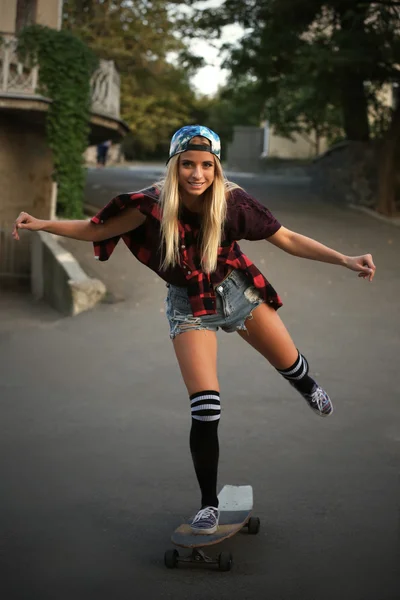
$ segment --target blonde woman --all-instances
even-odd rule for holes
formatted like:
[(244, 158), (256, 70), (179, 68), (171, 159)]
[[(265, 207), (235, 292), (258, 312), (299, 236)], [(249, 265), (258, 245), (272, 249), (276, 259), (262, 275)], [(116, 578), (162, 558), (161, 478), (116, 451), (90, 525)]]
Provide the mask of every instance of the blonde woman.
[(220, 417), (220, 391), (217, 373), (217, 346), (216, 331), (236, 332), (248, 343), (264, 356), (301, 395), (315, 414), (324, 417), (332, 414), (333, 408), (329, 397), (310, 375), (306, 358), (299, 352), (277, 313), (282, 303), (277, 293), (264, 276), (241, 250), (237, 242), (241, 239), (256, 240), (266, 239), (279, 248), (295, 256), (346, 266), (371, 282), (376, 269), (370, 254), (354, 257), (345, 256), (317, 242), (281, 226), (268, 209), (239, 187), (225, 179), (220, 162), (220, 141), (218, 135), (206, 127), (196, 125), (181, 128), (172, 136), (165, 180), (139, 192), (118, 195), (90, 221), (41, 221), (23, 212), (16, 220), (13, 235), (18, 240), (20, 229), (41, 230), (94, 243), (96, 258), (107, 261), (121, 236), (135, 256), (166, 281), (168, 288), (166, 304), (172, 342), (190, 399), (191, 413), (190, 449), (201, 493), (201, 507), (190, 525), (195, 533), (212, 534), (218, 526), (217, 476), (219, 455), (218, 428)]

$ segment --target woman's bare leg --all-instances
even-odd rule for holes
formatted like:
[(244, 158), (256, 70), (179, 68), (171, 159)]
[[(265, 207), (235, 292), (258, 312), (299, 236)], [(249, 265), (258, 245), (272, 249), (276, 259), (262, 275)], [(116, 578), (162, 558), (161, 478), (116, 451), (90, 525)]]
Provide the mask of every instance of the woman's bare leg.
[(205, 390), (215, 390), (219, 392), (219, 386), (217, 374), (217, 338), (215, 332), (207, 330), (190, 330), (176, 336), (173, 341), (174, 348), (178, 361), (183, 379), (188, 391), (189, 395)]
[(273, 365), (276, 369), (285, 369), (290, 367), (295, 361), (298, 355), (298, 351), (286, 328), (275, 309), (264, 303), (258, 306), (252, 313), (252, 318), (246, 320), (246, 325), (247, 331), (238, 331), (239, 335), (253, 347)]

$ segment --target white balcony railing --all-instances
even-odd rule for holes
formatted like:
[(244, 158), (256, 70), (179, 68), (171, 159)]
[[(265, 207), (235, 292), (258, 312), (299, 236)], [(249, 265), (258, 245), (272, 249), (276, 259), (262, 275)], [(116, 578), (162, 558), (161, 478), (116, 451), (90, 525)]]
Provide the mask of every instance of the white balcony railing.
[(92, 101), (92, 111), (119, 118), (120, 116), (120, 77), (114, 65), (113, 61), (100, 60), (99, 68), (96, 70), (91, 79)]
[[(29, 66), (20, 62), (16, 52), (18, 42), (16, 37), (3, 34), (3, 42), (0, 41), (0, 95), (4, 97), (6, 95), (31, 96), (39, 93), (39, 68)], [(92, 112), (120, 119), (120, 78), (115, 68), (113, 61), (100, 60), (99, 67), (91, 78)]]
[(15, 37), (3, 34), (3, 41), (0, 45), (0, 93), (13, 94), (20, 94), (33, 95), (37, 93), (38, 79), (38, 67), (29, 67), (18, 60), (16, 51), (18, 42)]

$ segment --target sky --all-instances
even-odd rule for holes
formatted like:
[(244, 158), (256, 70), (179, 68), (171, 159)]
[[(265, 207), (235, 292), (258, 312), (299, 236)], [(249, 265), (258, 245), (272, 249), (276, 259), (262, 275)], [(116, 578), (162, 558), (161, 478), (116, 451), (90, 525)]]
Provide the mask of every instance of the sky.
[[(228, 71), (220, 67), (222, 59), (215, 47), (202, 40), (194, 43), (193, 51), (199, 56), (203, 56), (208, 66), (201, 68), (191, 80), (192, 84), (201, 94), (212, 95), (217, 91), (218, 87), (222, 85), (226, 82)], [(234, 25), (226, 28), (220, 40), (220, 45), (224, 43), (236, 41), (240, 35), (240, 28)]]
[[(221, 64), (223, 58), (218, 51), (218, 47), (227, 42), (232, 43), (237, 41), (241, 37), (243, 30), (239, 25), (229, 25), (223, 29), (221, 37), (219, 41), (213, 40), (212, 44), (203, 39), (195, 39), (191, 45), (191, 49), (193, 53), (204, 58), (207, 65), (197, 71), (196, 75), (190, 79), (197, 92), (207, 95), (212, 95), (217, 91), (218, 87), (222, 85), (226, 82), (228, 71), (221, 68)], [(223, 3), (223, 0), (207, 0), (194, 3), (194, 7), (200, 9), (218, 7)], [(183, 10), (190, 11), (190, 7)]]

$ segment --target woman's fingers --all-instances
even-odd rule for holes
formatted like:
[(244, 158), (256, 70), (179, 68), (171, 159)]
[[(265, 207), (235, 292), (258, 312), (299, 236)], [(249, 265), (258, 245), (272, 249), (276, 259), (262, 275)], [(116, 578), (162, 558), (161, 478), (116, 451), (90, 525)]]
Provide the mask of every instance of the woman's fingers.
[(360, 260), (362, 271), (359, 275), (366, 279), (368, 278), (370, 282), (371, 281), (373, 280), (375, 274), (376, 268), (372, 259), (372, 256), (369, 254), (367, 254), (363, 256), (360, 256)]
[(369, 281), (372, 281), (373, 278), (376, 270), (376, 267), (370, 254), (363, 256), (363, 258), (364, 262), (367, 266), (369, 270), (368, 277), (369, 277)]
[(19, 240), (19, 236), (18, 229), (25, 228), (24, 226), (24, 222), (29, 220), (29, 216), (26, 212), (21, 212), (19, 216), (17, 218), (14, 223), (14, 227), (12, 233), (14, 239)]
[(15, 220), (13, 229), (12, 234), (15, 240), (19, 240), (18, 230), (17, 225), (17, 220), (16, 222)]
[(366, 279), (368, 278), (371, 282), (375, 274), (376, 267), (370, 254), (356, 257), (352, 257), (348, 265), (350, 269), (358, 271), (358, 277)]

